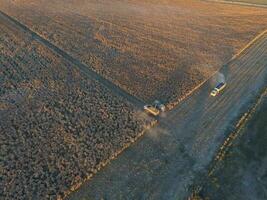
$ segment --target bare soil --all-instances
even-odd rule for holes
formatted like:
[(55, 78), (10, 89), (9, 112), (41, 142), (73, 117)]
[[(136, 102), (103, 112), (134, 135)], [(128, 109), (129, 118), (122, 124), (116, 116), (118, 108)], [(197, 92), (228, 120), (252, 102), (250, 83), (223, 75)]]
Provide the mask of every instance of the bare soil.
[(132, 94), (146, 101), (151, 101), (158, 99), (166, 103), (175, 103), (194, 88), (229, 59), (243, 46), (267, 26), (267, 9), (254, 8), (223, 4), (218, 4), (191, 0), (187, 1), (164, 1), (160, 0), (154, 1), (148, 0), (144, 1), (138, 0), (119, 1), (115, 0), (87, 1), (80, 0), (76, 1), (47, 1), (25, 0), (14, 1), (0, 0), (1, 10), (14, 17), (44, 37), (83, 62), (91, 68), (109, 79)]

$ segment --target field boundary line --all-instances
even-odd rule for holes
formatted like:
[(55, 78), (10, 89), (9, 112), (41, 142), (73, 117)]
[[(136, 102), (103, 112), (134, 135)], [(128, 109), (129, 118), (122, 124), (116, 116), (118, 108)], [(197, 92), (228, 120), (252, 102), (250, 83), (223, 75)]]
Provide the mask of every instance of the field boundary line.
[(257, 35), (248, 43), (240, 50), (234, 55), (233, 55), (231, 59), (224, 64), (217, 70), (212, 73), (209, 77), (209, 78), (203, 81), (192, 90), (190, 91), (182, 97), (175, 102), (168, 105), (167, 104), (167, 108), (170, 110), (172, 109), (180, 103), (191, 95), (202, 86), (207, 82), (217, 73), (226, 65), (228, 65), (239, 56), (246, 50), (254, 44), (255, 42), (266, 34), (267, 34), (267, 29)]
[(232, 57), (230, 61), (234, 60), (236, 58), (240, 55), (247, 49), (252, 45), (254, 44), (254, 42), (263, 36), (267, 33), (267, 29), (265, 30), (259, 34), (252, 40), (244, 47), (240, 50), (239, 51), (239, 52)]
[[(30, 33), (33, 38), (68, 61), (78, 68), (82, 73), (91, 79), (95, 80), (118, 96), (125, 99), (132, 104), (138, 108), (143, 109), (144, 101), (133, 95), (132, 95), (119, 86), (112, 82), (93, 70), (87, 65), (83, 63), (79, 60), (73, 57), (66, 52), (44, 38), (37, 33), (32, 30), (25, 25), (21, 23), (16, 19), (8, 15), (0, 10), (0, 15), (6, 18), (19, 28), (26, 32)], [(212, 73), (209, 78), (203, 81), (190, 91), (182, 97), (177, 99), (178, 100), (167, 105), (168, 110), (172, 109), (180, 103), (187, 98), (203, 85), (207, 82), (226, 65), (230, 64), (231, 62), (239, 56), (252, 45), (260, 38), (267, 33), (267, 29), (266, 29), (255, 37), (244, 47), (235, 54), (229, 61), (224, 64), (217, 70)], [(216, 2), (217, 0), (204, 0), (207, 1)]]
[(80, 61), (79, 59), (75, 58), (65, 51), (55, 45), (25, 25), (20, 22), (15, 18), (12, 17), (0, 10), (0, 17), (1, 17), (12, 25), (16, 26), (17, 27), (24, 32), (29, 33), (32, 38), (37, 41), (41, 44), (45, 46), (49, 49), (69, 62), (79, 69), (80, 72), (84, 74), (87, 78), (92, 79), (96, 81), (109, 90), (115, 95), (116, 95), (121, 98), (124, 99), (133, 105), (140, 109), (142, 109), (144, 104), (143, 100), (142, 100), (135, 96), (129, 93), (114, 83), (98, 73), (91, 69), (90, 66)]
[(238, 140), (243, 134), (242, 132), (244, 129), (248, 124), (249, 120), (251, 120), (257, 110), (259, 110), (259, 106), (262, 102), (263, 98), (265, 98), (267, 94), (267, 87), (264, 87), (254, 101), (251, 106), (248, 110), (239, 116), (236, 122), (233, 130), (229, 132), (229, 134), (224, 140), (219, 147), (217, 152), (214, 155), (211, 162), (209, 164), (208, 169), (204, 176), (203, 175), (200, 181), (200, 182), (195, 185), (194, 186), (189, 195), (188, 200), (192, 200), (196, 198), (193, 197), (198, 197), (202, 190), (206, 188), (206, 182), (207, 178), (213, 179), (212, 178), (216, 170), (220, 167), (222, 163), (225, 159), (231, 148), (233, 148), (234, 142)]
[(94, 177), (98, 172), (104, 168), (120, 155), (133, 144), (137, 142), (142, 137), (143, 137), (146, 132), (158, 123), (158, 122), (156, 119), (149, 124), (144, 127), (144, 128), (133, 140), (126, 144), (121, 149), (114, 153), (110, 158), (105, 161), (101, 163), (97, 166), (97, 170), (88, 175), (85, 179), (78, 183), (72, 186), (67, 190), (64, 192), (64, 196), (60, 199), (57, 200), (63, 200), (67, 199), (70, 195), (80, 189), (83, 185)]
[(203, 1), (216, 3), (229, 4), (243, 6), (256, 7), (263, 8), (267, 8), (267, 5), (261, 4), (252, 3), (244, 2), (231, 1), (219, 0), (203, 0)]

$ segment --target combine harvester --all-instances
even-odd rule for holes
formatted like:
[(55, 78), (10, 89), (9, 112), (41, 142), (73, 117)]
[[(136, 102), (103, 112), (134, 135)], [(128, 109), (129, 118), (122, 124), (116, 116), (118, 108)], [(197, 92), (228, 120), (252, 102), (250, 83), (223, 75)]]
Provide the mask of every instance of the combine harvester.
[(161, 103), (157, 100), (151, 105), (146, 105), (144, 106), (144, 110), (148, 113), (154, 116), (157, 116), (161, 113), (159, 112), (164, 112), (166, 109), (165, 105)]
[(211, 92), (210, 95), (214, 97), (218, 95), (226, 86), (226, 83), (224, 82), (219, 83)]

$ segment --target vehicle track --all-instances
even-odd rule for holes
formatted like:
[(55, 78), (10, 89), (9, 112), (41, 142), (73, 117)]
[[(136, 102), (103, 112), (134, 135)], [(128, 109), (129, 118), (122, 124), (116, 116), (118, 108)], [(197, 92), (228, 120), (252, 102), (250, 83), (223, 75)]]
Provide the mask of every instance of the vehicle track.
[(200, 174), (204, 172), (216, 153), (218, 149), (227, 137), (228, 130), (235, 128), (235, 123), (240, 115), (248, 110), (252, 101), (266, 84), (267, 76), (267, 33), (265, 33), (233, 60), (223, 66), (220, 72), (226, 76), (227, 86), (223, 92), (214, 98), (209, 96), (212, 87), (208, 81), (204, 84), (189, 97), (183, 101), (175, 108), (159, 119), (159, 126), (146, 133), (142, 139), (133, 145), (107, 167), (101, 171), (79, 190), (71, 195), (69, 199), (81, 199), (86, 196), (89, 199), (98, 199), (102, 198), (113, 199), (182, 199), (188, 196), (190, 192), (190, 186)]
[[(245, 51), (239, 56), (238, 61), (233, 61), (230, 63), (229, 64), (229, 65), (234, 67), (235, 64), (236, 66), (236, 62), (238, 62), (238, 65), (242, 65), (242, 66), (248, 62), (247, 60), (251, 54), (252, 53), (254, 54), (251, 56), (255, 58), (249, 63), (250, 65), (252, 61), (253, 63), (253, 60), (258, 59), (258, 58), (263, 55), (258, 55), (261, 50), (266, 47), (267, 43), (267, 41), (262, 38), (259, 41), (258, 39), (254, 45), (258, 45), (259, 43), (259, 48), (252, 49), (252, 51), (248, 52), (247, 50)], [(178, 111), (184, 113), (184, 112), (178, 109), (180, 109), (180, 108), (183, 103), (182, 101), (180, 105), (168, 113), (168, 118), (174, 118)], [(225, 98), (221, 98), (216, 102), (211, 105), (213, 106), (207, 105), (206, 106), (205, 110), (208, 111), (208, 109), (213, 108), (211, 107), (216, 107), (219, 102)], [(203, 87), (209, 87), (208, 83), (207, 85), (203, 85)], [(223, 68), (219, 71), (223, 73), (224, 68)], [(253, 68), (249, 68), (250, 70), (254, 70)], [(199, 94), (199, 90), (195, 92)], [(184, 103), (189, 103), (186, 101), (184, 101)], [(241, 78), (242, 79), (244, 77), (240, 76)], [(241, 60), (241, 59), (245, 59), (246, 60)], [(239, 61), (240, 59), (241, 61), (241, 62)], [(240, 79), (240, 78), (238, 79), (239, 81)], [(237, 80), (236, 78), (235, 80)], [(196, 112), (195, 110), (194, 112)], [(188, 113), (188, 110), (187, 111)]]
[(140, 109), (143, 109), (143, 107), (145, 103), (140, 99), (128, 93), (127, 92), (94, 71), (88, 66), (83, 63), (77, 59), (73, 57), (66, 52), (56, 46), (50, 42), (45, 39), (41, 36), (24, 25), (15, 19), (11, 17), (2, 11), (0, 9), (0, 16), (8, 22), (18, 27), (22, 31), (30, 34), (32, 38), (44, 45), (50, 49), (57, 54), (61, 56), (65, 59), (71, 63), (76, 67), (78, 67), (81, 72), (89, 78), (97, 81), (112, 92), (117, 95), (125, 99), (129, 102), (135, 106)]

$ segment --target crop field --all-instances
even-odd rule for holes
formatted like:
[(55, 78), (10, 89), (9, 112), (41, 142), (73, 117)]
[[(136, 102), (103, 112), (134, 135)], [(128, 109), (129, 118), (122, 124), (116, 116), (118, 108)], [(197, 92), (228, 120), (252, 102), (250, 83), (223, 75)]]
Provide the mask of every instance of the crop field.
[[(222, 160), (225, 153), (246, 123), (255, 113), (255, 109), (261, 99), (263, 91), (267, 83), (267, 31), (253, 42), (229, 64), (224, 66), (217, 75), (224, 75), (227, 80), (227, 87), (217, 96), (213, 98), (210, 94), (215, 76), (204, 84), (197, 90), (173, 109), (165, 113), (166, 115), (158, 120), (158, 125), (150, 129), (141, 140), (133, 145), (90, 180), (86, 183), (77, 191), (69, 195), (69, 200), (94, 199), (167, 199), (173, 200), (186, 199), (190, 196), (189, 192), (197, 186), (201, 186), (207, 174), (219, 165), (218, 162)], [(221, 192), (219, 198), (209, 198), (212, 199), (233, 199)], [(262, 125), (266, 124), (266, 114), (264, 115), (258, 115), (257, 118), (262, 119)], [(258, 137), (250, 131), (249, 135), (258, 139), (259, 144), (266, 144)], [(226, 177), (234, 177), (236, 173), (229, 173)], [(262, 161), (262, 169), (266, 169), (266, 164)], [(266, 113), (265, 107), (262, 107), (262, 114)], [(267, 199), (265, 198), (249, 198), (252, 199)], [(234, 167), (239, 170), (238, 164)], [(246, 199), (244, 198), (232, 198), (235, 199)], [(257, 142), (253, 143), (256, 147)], [(262, 134), (267, 133), (263, 131)]]
[[(256, 95), (266, 79), (266, 55), (267, 37), (266, 32), (248, 45), (249, 41), (267, 28), (267, 8), (253, 7), (194, 0), (57, 0), (0, 0), (0, 199), (10, 200), (23, 199), (62, 199), (76, 195), (92, 195), (98, 199), (109, 196), (113, 199), (141, 197), (162, 197), (162, 199), (175, 199), (186, 195), (191, 184), (211, 161), (214, 153), (225, 136), (227, 128), (232, 126), (232, 121), (244, 109), (248, 108), (250, 102)], [(265, 166), (260, 156), (266, 157), (259, 146), (253, 154), (252, 149), (259, 144), (265, 151), (263, 140), (252, 140), (245, 138), (247, 147), (239, 144), (236, 154), (241, 154), (241, 158), (230, 160), (231, 166), (227, 168), (227, 159), (224, 169), (219, 169), (216, 180), (231, 183), (241, 178), (246, 182), (259, 182), (266, 186), (266, 173), (263, 168), (258, 168), (257, 180), (252, 179), (245, 164), (249, 162), (249, 169), (253, 169), (257, 162)], [(161, 114), (155, 118), (150, 117), (140, 110), (144, 105), (157, 99), (166, 104), (171, 111)], [(227, 86), (219, 98), (209, 97), (210, 90), (220, 77), (227, 80)], [(221, 189), (211, 181), (204, 191), (204, 195), (219, 198), (216, 191), (232, 193), (226, 186)], [(146, 136), (122, 154), (93, 178), (91, 177), (146, 132)], [(219, 69), (222, 69), (194, 93), (175, 108), (177, 104)], [(264, 129), (265, 121), (259, 123), (259, 129), (252, 124), (247, 129), (265, 139), (258, 130)], [(83, 183), (85, 189), (78, 194), (78, 189)], [(264, 113), (259, 112), (258, 117), (265, 119)], [(160, 125), (149, 130), (157, 121)], [(238, 172), (234, 171), (239, 165), (243, 165)], [(236, 54), (245, 46), (243, 53)], [(224, 179), (224, 174), (233, 179)], [(239, 191), (240, 187), (235, 187), (234, 191)], [(90, 178), (89, 185), (84, 184)], [(228, 61), (235, 55), (235, 59)]]
[(89, 1), (78, 0), (60, 1), (48, 1), (26, 0), (14, 1), (0, 0), (1, 10), (14, 17), (51, 42), (81, 61), (94, 70), (130, 93), (148, 102), (158, 99), (170, 105), (175, 104), (233, 56), (242, 47), (260, 32), (266, 28), (267, 20), (267, 10), (260, 8), (211, 3), (202, 1), (169, 1), (135, 0), (119, 1), (115, 0)]
[(138, 137), (151, 120), (139, 114), (132, 105), (124, 101), (119, 97), (114, 95), (107, 89), (103, 87), (97, 82), (88, 78), (68, 62), (36, 41), (29, 35), (0, 19), (0, 131), (0, 199), (59, 199), (70, 191), (75, 189), (85, 180), (91, 177), (97, 170)]

